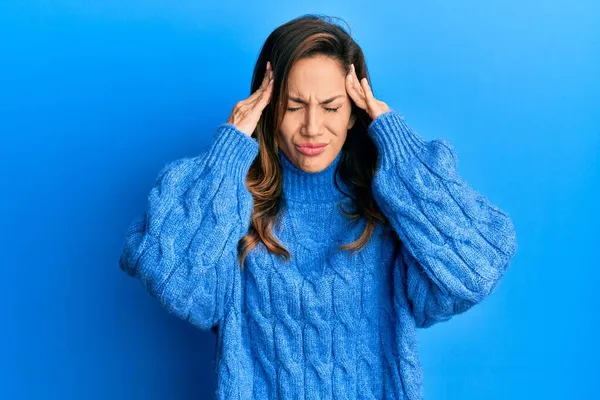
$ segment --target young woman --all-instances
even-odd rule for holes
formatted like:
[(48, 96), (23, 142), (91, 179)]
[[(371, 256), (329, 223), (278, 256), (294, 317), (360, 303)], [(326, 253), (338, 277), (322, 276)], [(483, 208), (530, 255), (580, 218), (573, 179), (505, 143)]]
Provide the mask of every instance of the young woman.
[(426, 141), (407, 125), (402, 115), (373, 95), (362, 50), (343, 28), (323, 17), (308, 14), (288, 22), (274, 30), (264, 44), (255, 67), (250, 97), (236, 104), (228, 121), (217, 127), (212, 142), (202, 154), (169, 163), (162, 169), (149, 195), (147, 212), (130, 225), (119, 266), (131, 275), (138, 277), (169, 311), (203, 329), (218, 328), (217, 355), (218, 398), (226, 399), (418, 399), (422, 398), (422, 374), (418, 356), (415, 330), (445, 321), (479, 303), (492, 292), (516, 252), (515, 230), (510, 217), (473, 189), (458, 175), (456, 154), (450, 144), (442, 139)]

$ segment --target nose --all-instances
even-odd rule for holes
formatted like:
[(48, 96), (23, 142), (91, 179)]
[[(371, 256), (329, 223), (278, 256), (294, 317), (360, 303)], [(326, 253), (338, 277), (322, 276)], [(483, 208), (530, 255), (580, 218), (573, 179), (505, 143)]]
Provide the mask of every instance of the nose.
[(305, 115), (305, 135), (311, 136), (315, 136), (321, 134), (322, 128), (322, 114), (321, 116), (317, 107), (312, 107), (308, 106)]

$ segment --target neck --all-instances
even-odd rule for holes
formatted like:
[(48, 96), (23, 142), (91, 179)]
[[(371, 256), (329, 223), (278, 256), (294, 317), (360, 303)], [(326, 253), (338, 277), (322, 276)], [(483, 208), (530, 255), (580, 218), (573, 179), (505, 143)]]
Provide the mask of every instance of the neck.
[[(318, 172), (307, 172), (295, 166), (280, 148), (279, 155), (283, 169), (283, 198), (287, 200), (311, 203), (336, 202), (342, 198), (344, 194), (336, 188), (334, 182), (335, 170), (340, 161), (342, 152), (340, 151), (334, 160), (324, 169)], [(349, 192), (347, 188), (338, 176), (338, 184), (344, 191)]]

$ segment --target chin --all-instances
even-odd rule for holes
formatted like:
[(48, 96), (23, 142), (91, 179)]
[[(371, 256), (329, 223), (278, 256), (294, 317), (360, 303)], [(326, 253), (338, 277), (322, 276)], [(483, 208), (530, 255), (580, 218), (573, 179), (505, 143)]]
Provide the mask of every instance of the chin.
[(327, 162), (323, 160), (326, 157), (319, 156), (317, 157), (311, 157), (304, 161), (302, 169), (303, 171), (313, 173), (320, 172), (325, 169), (329, 165), (331, 161)]

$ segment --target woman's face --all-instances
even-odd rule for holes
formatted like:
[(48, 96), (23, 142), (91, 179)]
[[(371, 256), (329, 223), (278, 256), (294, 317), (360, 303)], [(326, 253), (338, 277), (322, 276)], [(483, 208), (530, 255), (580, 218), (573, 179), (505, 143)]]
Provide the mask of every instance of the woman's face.
[[(341, 150), (347, 135), (347, 131), (354, 125), (354, 119), (351, 115), (351, 100), (346, 90), (346, 74), (340, 62), (324, 56), (320, 55), (309, 58), (301, 59), (294, 64), (288, 76), (288, 93), (289, 99), (280, 130), (277, 134), (279, 148), (295, 166), (307, 172), (319, 172), (326, 168), (335, 158)], [(304, 144), (324, 144), (322, 151), (316, 155), (305, 154), (299, 146)]]

